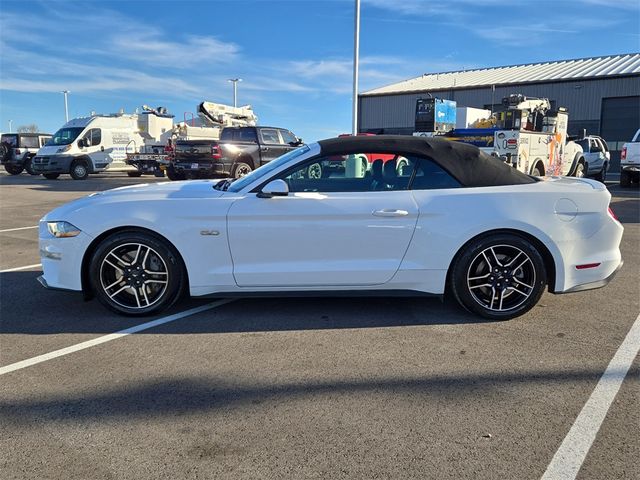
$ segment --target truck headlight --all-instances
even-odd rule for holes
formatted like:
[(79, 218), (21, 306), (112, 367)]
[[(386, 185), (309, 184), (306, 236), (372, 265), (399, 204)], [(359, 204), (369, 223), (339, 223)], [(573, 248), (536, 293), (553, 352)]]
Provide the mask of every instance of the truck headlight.
[(82, 232), (78, 228), (68, 222), (64, 221), (59, 221), (57, 222), (47, 222), (47, 227), (50, 234), (57, 238), (74, 237), (80, 234)]
[(70, 150), (72, 146), (73, 145), (69, 144), (65, 146), (58, 149), (56, 153), (63, 153)]

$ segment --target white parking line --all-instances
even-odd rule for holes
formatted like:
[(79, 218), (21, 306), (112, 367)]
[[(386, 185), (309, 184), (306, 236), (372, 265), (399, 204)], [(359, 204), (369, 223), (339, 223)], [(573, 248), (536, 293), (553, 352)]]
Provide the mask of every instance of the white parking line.
[(114, 340), (145, 330), (218, 307), (233, 301), (233, 299), (224, 299), (158, 319), (135, 326), (113, 333), (48, 353), (8, 365), (0, 368), (0, 375), (2, 375), (47, 361)]
[(28, 270), (33, 268), (42, 267), (42, 264), (32, 264), (34, 265), (29, 265), (25, 266), (12, 268), (1, 270), (0, 269), (0, 273), (16, 272), (17, 271)]
[(542, 477), (542, 480), (564, 480), (575, 479), (591, 447), (613, 401), (622, 384), (631, 365), (640, 350), (640, 316), (639, 314), (630, 330), (600, 379), (593, 392), (572, 426)]
[(27, 227), (23, 227), (6, 229), (0, 230), (0, 234), (1, 233), (16, 231), (32, 229), (36, 229), (39, 227), (37, 226), (31, 226)]

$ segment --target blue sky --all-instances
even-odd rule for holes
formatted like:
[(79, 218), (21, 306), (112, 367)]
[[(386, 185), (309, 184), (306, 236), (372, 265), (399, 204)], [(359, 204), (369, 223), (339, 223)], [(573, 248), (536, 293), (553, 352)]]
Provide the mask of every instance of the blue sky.
[[(201, 100), (232, 103), (232, 88), (226, 79), (240, 76), (239, 104), (252, 104), (262, 124), (288, 127), (307, 142), (351, 131), (351, 74), (353, 50), (353, 0), (137, 1), (133, 0), (73, 1), (0, 0), (0, 131), (7, 132), (10, 118), (14, 128), (35, 122), (42, 130), (53, 132), (64, 123), (63, 89), (72, 90), (69, 99), (70, 117), (85, 116), (92, 110), (109, 114), (123, 108), (130, 113), (143, 104), (168, 107), (180, 120), (185, 112), (194, 112)], [(362, 0), (360, 92), (425, 73), (640, 51), (640, 0), (501, 0)]]

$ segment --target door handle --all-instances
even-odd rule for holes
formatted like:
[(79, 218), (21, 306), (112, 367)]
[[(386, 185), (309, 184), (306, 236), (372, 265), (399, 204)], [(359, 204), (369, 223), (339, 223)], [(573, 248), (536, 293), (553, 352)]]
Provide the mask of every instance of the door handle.
[(269, 151), (269, 148), (267, 147), (262, 147), (261, 150), (262, 151), (264, 152)]
[(376, 210), (371, 213), (375, 216), (384, 217), (401, 217), (406, 216), (410, 213), (409, 212), (405, 210), (391, 209), (384, 209), (380, 210)]

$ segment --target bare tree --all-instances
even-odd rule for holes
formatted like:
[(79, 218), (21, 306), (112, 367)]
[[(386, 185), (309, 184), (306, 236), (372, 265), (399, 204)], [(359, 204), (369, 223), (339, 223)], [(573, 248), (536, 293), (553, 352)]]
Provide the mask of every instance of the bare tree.
[(37, 133), (39, 132), (39, 128), (37, 124), (29, 124), (27, 125), (23, 125), (18, 127), (17, 130), (18, 133)]

